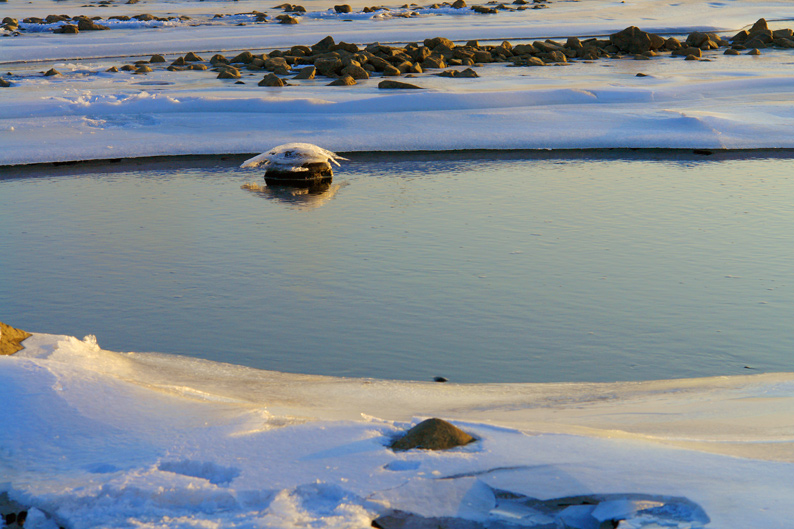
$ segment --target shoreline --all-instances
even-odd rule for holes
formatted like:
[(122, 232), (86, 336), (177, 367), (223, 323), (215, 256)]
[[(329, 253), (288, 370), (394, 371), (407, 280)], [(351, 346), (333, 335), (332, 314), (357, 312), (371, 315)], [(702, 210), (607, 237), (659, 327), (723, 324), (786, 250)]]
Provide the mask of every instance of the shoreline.
[[(593, 148), (477, 149), (421, 150), (385, 150), (339, 151), (340, 155), (356, 157), (353, 161), (363, 162), (375, 159), (382, 160), (506, 160), (519, 159), (523, 160), (566, 159), (633, 159), (647, 161), (680, 160), (717, 161), (759, 158), (774, 158), (783, 159), (794, 158), (794, 147), (775, 147), (723, 149), (672, 148), (592, 147)], [(23, 173), (46, 169), (47, 175), (66, 174), (86, 168), (97, 168), (108, 169), (107, 173), (118, 172), (111, 169), (118, 168), (120, 172), (129, 170), (129, 165), (138, 165), (137, 170), (146, 170), (151, 167), (164, 168), (207, 167), (207, 162), (214, 163), (232, 160), (230, 166), (257, 154), (253, 152), (223, 152), (217, 153), (159, 155), (117, 158), (99, 158), (0, 165), (4, 172), (0, 179), (24, 175)]]

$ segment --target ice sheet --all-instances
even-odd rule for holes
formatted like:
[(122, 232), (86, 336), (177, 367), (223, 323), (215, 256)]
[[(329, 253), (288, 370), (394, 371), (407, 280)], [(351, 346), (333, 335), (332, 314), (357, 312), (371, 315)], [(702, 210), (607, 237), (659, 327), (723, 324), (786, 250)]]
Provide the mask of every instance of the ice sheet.
[[(635, 502), (674, 502), (681, 518), (673, 527), (709, 527), (786, 527), (792, 515), (794, 374), (613, 384), (535, 384), (463, 385), (350, 379), (284, 374), (172, 356), (105, 351), (88, 338), (34, 334), (16, 356), (0, 358), (0, 399), (4, 404), (4, 427), (0, 432), (0, 490), (70, 527), (367, 527), (373, 518), (396, 509), (422, 516), (453, 517), (484, 521), (508, 518), (525, 526), (544, 517), (493, 495), (505, 490), (541, 501), (576, 495), (604, 495), (593, 517), (626, 517), (641, 527), (663, 515), (630, 517), (626, 513), (652, 507)], [(476, 443), (446, 452), (393, 452), (386, 447), (393, 437), (426, 416), (441, 416), (476, 436)]]

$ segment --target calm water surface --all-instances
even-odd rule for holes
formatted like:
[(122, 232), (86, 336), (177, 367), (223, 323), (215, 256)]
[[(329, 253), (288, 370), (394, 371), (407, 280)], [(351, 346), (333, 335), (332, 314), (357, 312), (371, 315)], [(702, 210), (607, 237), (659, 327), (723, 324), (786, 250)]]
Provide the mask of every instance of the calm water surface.
[(261, 181), (261, 173), (236, 169), (242, 159), (209, 159), (19, 170), (0, 167), (0, 320), (28, 330), (75, 335), (94, 334), (104, 349), (176, 353), (273, 370), (335, 375), (428, 380), (437, 374), (458, 382), (616, 381), (794, 370), (794, 185), (791, 158), (753, 154), (703, 157), (687, 153), (525, 154), (472, 153), (452, 155), (355, 156), (336, 173), (333, 187), (322, 196), (305, 196), (240, 189), (244, 182)]

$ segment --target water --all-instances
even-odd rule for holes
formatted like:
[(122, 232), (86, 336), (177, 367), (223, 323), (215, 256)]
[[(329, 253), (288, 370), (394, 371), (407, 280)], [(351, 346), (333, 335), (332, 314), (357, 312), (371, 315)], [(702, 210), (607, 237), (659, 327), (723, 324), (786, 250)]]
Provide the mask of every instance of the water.
[(261, 173), (236, 169), (242, 158), (157, 161), (0, 170), (0, 320), (27, 330), (75, 335), (95, 334), (101, 347), (113, 350), (176, 353), (273, 370), (347, 376), (429, 380), (438, 374), (457, 382), (613, 381), (737, 374), (792, 370), (794, 306), (794, 182), (790, 176), (792, 159), (767, 153), (703, 156), (686, 153), (474, 153), (439, 155), (355, 155), (336, 172), (333, 188), (319, 197), (241, 190), (243, 182), (261, 181)]

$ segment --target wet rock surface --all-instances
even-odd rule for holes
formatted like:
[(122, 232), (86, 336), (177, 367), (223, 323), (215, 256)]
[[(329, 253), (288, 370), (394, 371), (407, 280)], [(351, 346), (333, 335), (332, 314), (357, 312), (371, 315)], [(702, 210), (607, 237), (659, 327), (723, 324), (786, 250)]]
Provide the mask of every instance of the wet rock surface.
[(431, 418), (420, 423), (412, 428), (403, 436), (393, 442), (390, 446), (394, 451), (402, 451), (414, 449), (431, 450), (443, 450), (466, 445), (475, 441), (475, 438), (448, 422), (438, 418)]

